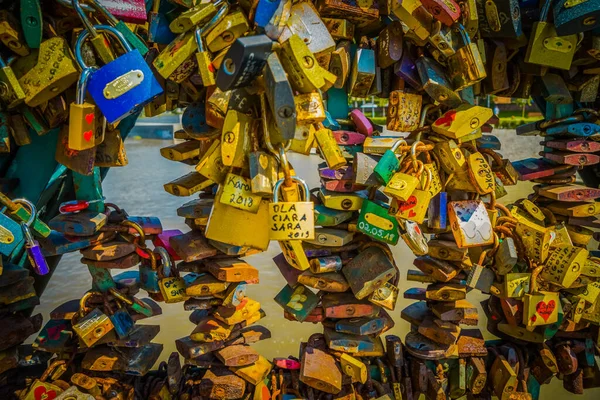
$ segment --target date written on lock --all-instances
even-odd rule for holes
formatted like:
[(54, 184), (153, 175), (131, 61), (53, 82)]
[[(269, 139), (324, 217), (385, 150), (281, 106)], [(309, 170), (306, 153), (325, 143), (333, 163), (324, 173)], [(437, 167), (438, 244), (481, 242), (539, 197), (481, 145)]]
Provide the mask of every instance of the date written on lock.
[[(269, 225), (270, 223), (269, 235), (271, 240), (283, 241), (297, 239), (297, 240), (306, 239), (310, 240), (315, 238), (314, 219), (314, 203), (309, 201), (287, 202), (278, 202), (280, 188), (285, 179), (281, 179), (276, 184), (274, 188), (274, 197), (269, 209)], [(307, 196), (309, 192), (306, 183), (297, 177), (292, 177), (292, 180), (300, 183), (299, 187), (304, 188), (304, 196)]]

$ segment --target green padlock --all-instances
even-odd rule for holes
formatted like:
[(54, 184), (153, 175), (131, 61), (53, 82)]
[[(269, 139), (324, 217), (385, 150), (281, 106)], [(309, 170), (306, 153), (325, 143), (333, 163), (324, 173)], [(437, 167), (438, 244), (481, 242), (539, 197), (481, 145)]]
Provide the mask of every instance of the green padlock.
[(369, 200), (364, 200), (361, 208), (357, 225), (357, 230), (369, 236), (374, 239), (388, 244), (395, 245), (399, 241), (398, 222), (394, 216), (389, 215), (388, 209), (377, 202)]
[(385, 151), (382, 157), (378, 162), (373, 171), (377, 177), (377, 178), (383, 185), (387, 185), (393, 175), (399, 170), (400, 166), (400, 160), (396, 152), (397, 150), (402, 144), (407, 145), (406, 141), (403, 139), (399, 139), (393, 146), (391, 149)]

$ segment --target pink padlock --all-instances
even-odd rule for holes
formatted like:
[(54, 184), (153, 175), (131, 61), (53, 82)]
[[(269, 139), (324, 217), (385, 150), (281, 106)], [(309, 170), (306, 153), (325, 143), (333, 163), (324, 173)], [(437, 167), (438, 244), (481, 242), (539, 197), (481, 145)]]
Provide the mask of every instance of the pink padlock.
[(373, 125), (363, 113), (360, 110), (356, 109), (350, 113), (350, 117), (355, 125), (358, 132), (366, 136), (372, 136), (374, 129)]
[(273, 362), (277, 367), (289, 370), (298, 370), (301, 368), (301, 364), (299, 361), (287, 358), (275, 358), (274, 357)]
[(101, 4), (114, 16), (118, 19), (127, 22), (138, 24), (142, 24), (147, 22), (146, 4), (144, 0), (95, 0)]
[(355, 184), (353, 180), (339, 179), (341, 180), (331, 180), (321, 179), (321, 182), (324, 188), (331, 191), (345, 193), (354, 192), (366, 189), (366, 186)]
[(340, 131), (333, 131), (332, 133), (338, 145), (360, 145), (364, 143), (365, 139), (365, 135), (357, 132), (338, 130)]
[(173, 249), (170, 244), (169, 238), (173, 236), (183, 235), (183, 232), (177, 229), (172, 230), (164, 230), (159, 234), (154, 237), (153, 243), (155, 247), (164, 247), (172, 258), (174, 262), (175, 261), (182, 260)]

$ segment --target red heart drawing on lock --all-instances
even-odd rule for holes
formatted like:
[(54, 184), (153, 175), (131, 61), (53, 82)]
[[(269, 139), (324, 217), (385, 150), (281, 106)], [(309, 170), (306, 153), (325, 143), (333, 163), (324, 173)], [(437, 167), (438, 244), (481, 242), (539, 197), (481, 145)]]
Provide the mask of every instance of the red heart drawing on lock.
[(400, 212), (403, 212), (409, 210), (417, 205), (417, 198), (413, 195), (412, 195), (404, 202), (400, 202), (398, 207)]
[(89, 113), (85, 116), (85, 120), (88, 125), (90, 124), (94, 121), (95, 115), (94, 117), (94, 113)]
[(543, 302), (544, 301), (539, 302), (536, 306), (536, 312), (545, 320), (543, 321), (547, 321), (553, 312), (556, 306), (555, 300), (551, 300), (547, 303)]
[(57, 394), (55, 390), (47, 390), (45, 387), (42, 386), (38, 387), (34, 390), (34, 398), (37, 400), (51, 400), (56, 398)]
[(92, 138), (93, 136), (93, 132), (91, 130), (84, 132), (84, 134), (83, 135), (85, 140), (89, 142)]

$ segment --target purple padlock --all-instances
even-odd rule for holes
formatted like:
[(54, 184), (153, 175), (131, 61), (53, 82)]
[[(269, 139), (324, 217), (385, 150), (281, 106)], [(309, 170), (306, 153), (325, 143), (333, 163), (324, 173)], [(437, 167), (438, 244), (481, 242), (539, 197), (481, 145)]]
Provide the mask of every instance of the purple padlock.
[(363, 135), (368, 136), (372, 136), (374, 129), (373, 125), (365, 115), (359, 110), (355, 109), (350, 113), (350, 117), (354, 123), (357, 131)]
[(22, 204), (29, 208), (30, 216), (29, 221), (21, 223), (21, 227), (23, 232), (26, 243), (26, 249), (28, 258), (33, 268), (37, 274), (42, 275), (48, 274), (50, 271), (49, 267), (42, 253), (42, 250), (38, 243), (34, 238), (30, 228), (37, 216), (37, 210), (33, 203), (26, 199), (15, 199), (14, 202), (17, 203)]

